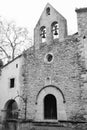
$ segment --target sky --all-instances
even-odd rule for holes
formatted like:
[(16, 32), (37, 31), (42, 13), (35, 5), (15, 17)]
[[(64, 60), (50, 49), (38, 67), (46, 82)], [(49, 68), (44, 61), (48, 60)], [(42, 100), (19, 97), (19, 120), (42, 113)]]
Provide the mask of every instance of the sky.
[(30, 35), (33, 39), (33, 30), (41, 15), (41, 14), (45, 7), (47, 3), (49, 3), (61, 14), (67, 19), (68, 33), (68, 34), (72, 34), (76, 32), (77, 32), (77, 16), (75, 10), (76, 8), (80, 8), (87, 7), (87, 0), (0, 0), (0, 16), (4, 18), (10, 22), (11, 21), (15, 21), (16, 25), (22, 27), (27, 27), (29, 29)]

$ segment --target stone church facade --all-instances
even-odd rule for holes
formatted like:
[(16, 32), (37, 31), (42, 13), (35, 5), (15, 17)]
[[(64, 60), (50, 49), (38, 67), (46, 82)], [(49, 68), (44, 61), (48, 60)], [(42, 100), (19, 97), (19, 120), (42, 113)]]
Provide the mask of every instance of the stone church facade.
[(87, 63), (86, 65), (87, 59), (87, 47), (86, 43), (87, 23), (87, 8), (81, 9), (76, 9), (77, 14), (78, 26), (78, 33), (74, 34), (75, 35), (69, 36), (67, 34), (67, 22), (65, 18), (59, 13), (49, 4), (47, 4), (34, 30), (34, 46), (29, 49), (24, 55), (25, 59), (25, 63), (23, 66), (23, 82), (21, 87), (22, 93), (22, 94), (27, 95), (28, 100), (27, 101), (27, 118), (31, 119), (35, 121), (48, 121), (69, 120), (87, 120), (87, 73), (86, 75), (87, 69)]
[[(58, 12), (48, 3), (44, 9), (40, 18), (34, 30), (34, 45), (30, 48), (22, 55), (23, 58), (23, 62), (20, 70), (21, 70), (20, 77), (20, 90), (19, 94), (16, 93), (14, 99), (17, 100), (18, 106), (17, 108), (21, 108), (20, 109), (18, 117), (23, 119), (25, 118), (33, 121), (46, 122), (53, 122), (75, 120), (82, 121), (86, 121), (87, 119), (87, 37), (87, 8), (76, 9), (78, 25), (78, 33), (76, 33), (72, 35), (71, 36), (67, 35), (67, 22), (65, 18)], [(21, 96), (19, 96), (20, 93)]]

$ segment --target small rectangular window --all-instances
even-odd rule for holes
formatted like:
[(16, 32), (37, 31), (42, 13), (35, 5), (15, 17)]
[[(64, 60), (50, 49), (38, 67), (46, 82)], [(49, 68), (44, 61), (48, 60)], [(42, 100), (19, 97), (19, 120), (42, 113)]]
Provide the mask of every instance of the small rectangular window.
[(11, 78), (10, 81), (10, 88), (14, 88), (15, 78)]
[(18, 68), (18, 64), (16, 64), (16, 68)]

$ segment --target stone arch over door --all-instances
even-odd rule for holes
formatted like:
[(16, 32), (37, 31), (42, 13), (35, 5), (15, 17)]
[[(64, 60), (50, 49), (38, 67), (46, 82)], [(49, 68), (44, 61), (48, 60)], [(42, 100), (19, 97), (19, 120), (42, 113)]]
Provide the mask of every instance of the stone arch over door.
[(18, 106), (17, 102), (13, 99), (8, 100), (5, 104), (4, 109), (4, 119), (13, 119), (18, 118)]
[[(50, 120), (67, 120), (66, 112), (66, 108), (65, 99), (63, 93), (61, 93), (62, 91), (58, 89), (56, 88), (58, 87), (51, 86), (47, 86), (45, 87), (39, 91), (39, 92), (36, 99), (36, 111), (35, 120), (42, 121), (44, 121), (47, 120), (45, 121)], [(50, 95), (54, 97), (54, 99), (53, 99), (56, 103), (56, 105), (53, 105), (57, 108), (56, 109), (54, 108), (57, 112), (57, 114), (53, 119), (49, 118), (51, 119), (46, 119), (44, 115), (45, 110), (44, 112), (44, 104), (45, 106), (44, 102), (45, 104), (44, 99), (45, 99), (47, 95)], [(50, 100), (50, 97), (47, 99)], [(52, 105), (54, 104), (49, 104)]]

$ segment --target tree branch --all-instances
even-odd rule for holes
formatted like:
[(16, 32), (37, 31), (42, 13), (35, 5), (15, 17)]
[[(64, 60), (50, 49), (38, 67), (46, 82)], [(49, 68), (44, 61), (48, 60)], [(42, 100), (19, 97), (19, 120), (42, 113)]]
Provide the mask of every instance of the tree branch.
[(8, 54), (3, 47), (0, 46), (0, 49), (3, 51), (7, 58), (9, 58), (9, 55)]

